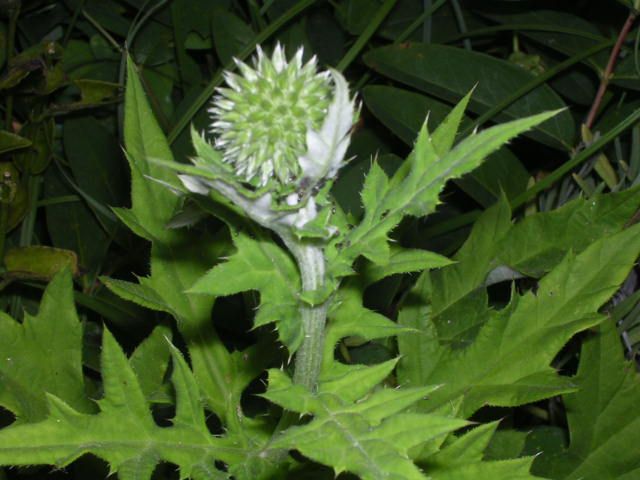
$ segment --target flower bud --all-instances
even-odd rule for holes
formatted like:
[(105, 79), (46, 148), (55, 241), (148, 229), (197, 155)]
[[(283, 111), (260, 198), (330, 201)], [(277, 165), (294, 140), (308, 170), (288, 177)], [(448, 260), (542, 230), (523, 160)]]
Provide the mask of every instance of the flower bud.
[(282, 183), (290, 182), (301, 174), (298, 159), (306, 150), (306, 134), (308, 129), (320, 128), (330, 102), (330, 80), (327, 72), (317, 73), (315, 57), (303, 66), (302, 59), (303, 52), (300, 48), (290, 63), (286, 61), (282, 47), (277, 45), (270, 59), (259, 47), (254, 69), (236, 60), (241, 75), (229, 72), (224, 75), (228, 88), (220, 88), (210, 111), (213, 116), (212, 133), (216, 136), (215, 147), (223, 152), (223, 160), (234, 166), (236, 173), (248, 183), (258, 186), (264, 186), (273, 178)]
[[(348, 144), (348, 132), (354, 120), (354, 104), (348, 97), (346, 82), (338, 72), (318, 72), (315, 57), (303, 65), (303, 49), (299, 49), (290, 61), (286, 60), (283, 48), (278, 44), (269, 58), (259, 46), (253, 68), (236, 59), (239, 73), (225, 72), (226, 87), (220, 88), (209, 111), (213, 118), (211, 130), (215, 137), (215, 147), (223, 154), (223, 161), (232, 166), (238, 176), (245, 182), (256, 187), (263, 187), (273, 181), (281, 185), (299, 184), (304, 176), (308, 180), (319, 180), (318, 174), (334, 174), (337, 169), (327, 165), (318, 167), (323, 159), (332, 164), (338, 163), (329, 157), (346, 149), (336, 148), (336, 143)], [(348, 120), (347, 125), (340, 125), (336, 109), (344, 109)]]
[(201, 135), (194, 135), (194, 145), (197, 155), (188, 174), (180, 176), (186, 189), (204, 195), (213, 188), (239, 206), (252, 218), (265, 226), (283, 226), (301, 228), (317, 217), (319, 208), (326, 203), (326, 194), (339, 169), (346, 163), (344, 157), (350, 141), (350, 132), (358, 114), (354, 99), (350, 98), (347, 82), (337, 70), (318, 72), (316, 58), (303, 64), (303, 52), (300, 48), (291, 60), (287, 61), (283, 48), (278, 44), (269, 58), (259, 46), (252, 67), (236, 59), (238, 73), (225, 72), (226, 86), (218, 89), (209, 111), (212, 115), (211, 133), (215, 136), (212, 146)]

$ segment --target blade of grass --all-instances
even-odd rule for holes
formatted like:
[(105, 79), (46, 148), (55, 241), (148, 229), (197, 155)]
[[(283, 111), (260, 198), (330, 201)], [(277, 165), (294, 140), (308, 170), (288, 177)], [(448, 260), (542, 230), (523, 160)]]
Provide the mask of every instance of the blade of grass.
[(632, 139), (630, 156), (629, 163), (629, 176), (633, 182), (637, 182), (640, 175), (640, 126), (636, 125), (632, 131)]
[(442, 43), (453, 43), (461, 40), (465, 38), (485, 36), (504, 31), (537, 31), (567, 34), (596, 41), (603, 42), (608, 38), (601, 36), (592, 34), (588, 32), (555, 26), (534, 24), (506, 24), (496, 26), (483, 28), (460, 33), (443, 40)]
[(515, 209), (526, 203), (540, 192), (546, 189), (576, 167), (591, 157), (626, 130), (634, 126), (640, 119), (640, 108), (623, 120), (610, 130), (605, 133), (594, 142), (543, 179), (535, 184), (534, 186), (512, 200), (512, 208)]
[[(432, 19), (433, 18), (429, 17), (424, 20), (422, 32), (422, 41), (425, 43), (431, 43), (432, 33)], [(427, 10), (431, 8), (432, 4), (432, 0), (423, 0), (423, 10), (427, 11)]]
[[(453, 8), (454, 14), (458, 28), (461, 34), (467, 33), (467, 28), (466, 23), (463, 12), (461, 8), (458, 0), (450, 0)], [(472, 50), (472, 45), (470, 40), (467, 36), (463, 41), (464, 48), (467, 50)]]
[(84, 8), (86, 0), (81, 0), (77, 6), (74, 10), (71, 20), (68, 25), (63, 38), (62, 43), (62, 47), (66, 47), (70, 38), (71, 34), (74, 29), (78, 19), (79, 15)]
[(438, 0), (433, 3), (429, 9), (427, 9), (419, 16), (406, 28), (404, 32), (399, 35), (394, 42), (394, 44), (402, 43), (418, 28), (423, 25), (424, 21), (432, 15), (436, 11), (449, 0)]

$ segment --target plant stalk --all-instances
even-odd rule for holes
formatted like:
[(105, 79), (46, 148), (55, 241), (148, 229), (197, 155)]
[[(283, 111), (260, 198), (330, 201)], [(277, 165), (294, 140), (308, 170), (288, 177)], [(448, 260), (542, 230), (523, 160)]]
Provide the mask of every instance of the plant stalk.
[[(328, 302), (326, 301), (318, 305), (300, 304), (300, 315), (303, 327), (304, 337), (302, 344), (296, 353), (294, 377), (294, 383), (302, 385), (312, 391), (316, 390), (320, 373), (323, 353)], [(298, 241), (287, 234), (282, 235), (283, 240), (296, 259), (301, 275), (303, 292), (310, 292), (324, 288), (326, 267), (323, 249), (317, 245)]]
[(636, 19), (637, 13), (631, 10), (619, 34), (616, 42), (612, 50), (606, 67), (601, 78), (601, 81), (596, 96), (585, 121), (585, 124), (589, 130), (593, 127), (594, 122), (601, 105), (613, 72), (622, 47)]

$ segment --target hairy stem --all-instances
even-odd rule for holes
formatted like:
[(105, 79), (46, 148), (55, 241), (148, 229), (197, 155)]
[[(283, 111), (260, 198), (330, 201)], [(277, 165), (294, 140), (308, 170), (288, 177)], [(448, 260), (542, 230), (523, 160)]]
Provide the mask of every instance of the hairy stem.
[[(321, 366), (324, 343), (325, 329), (328, 305), (326, 301), (318, 305), (310, 305), (303, 303), (300, 308), (300, 314), (303, 326), (304, 336), (303, 342), (296, 354), (294, 378), (294, 382), (302, 385), (313, 391), (316, 389)], [(320, 289), (324, 286), (325, 278), (325, 261), (323, 249), (319, 246), (292, 238), (289, 234), (281, 235), (285, 243), (296, 259), (301, 275), (303, 292), (308, 292)]]
[[(323, 245), (306, 240), (300, 240), (293, 236), (288, 227), (278, 226), (270, 215), (256, 205), (264, 200), (270, 201), (270, 195), (254, 201), (249, 201), (241, 195), (232, 187), (221, 181), (214, 180), (210, 182), (210, 186), (239, 206), (247, 213), (250, 218), (263, 227), (273, 230), (282, 240), (295, 259), (301, 276), (303, 293), (316, 291), (321, 289), (325, 286), (326, 262), (324, 254)], [(316, 389), (321, 368), (323, 351), (328, 302), (325, 301), (317, 305), (310, 305), (302, 301), (299, 310), (303, 327), (304, 339), (296, 354), (294, 378), (295, 383), (303, 385), (312, 391)]]

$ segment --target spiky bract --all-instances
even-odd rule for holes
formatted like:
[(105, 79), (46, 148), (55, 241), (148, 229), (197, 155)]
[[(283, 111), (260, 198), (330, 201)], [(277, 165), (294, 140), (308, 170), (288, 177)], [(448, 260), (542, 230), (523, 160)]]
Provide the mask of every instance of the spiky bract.
[(299, 159), (307, 150), (307, 133), (309, 129), (317, 130), (321, 127), (331, 100), (331, 80), (329, 72), (318, 73), (315, 57), (303, 65), (303, 52), (300, 48), (291, 61), (287, 61), (282, 47), (278, 44), (269, 58), (258, 46), (253, 68), (240, 61), (236, 61), (240, 74), (226, 72), (225, 77), (228, 87), (219, 89), (210, 111), (213, 116), (212, 131), (216, 137), (215, 145), (223, 154), (223, 160), (234, 167), (236, 174), (255, 186), (265, 186), (273, 177), (282, 184), (294, 181), (300, 173)]

